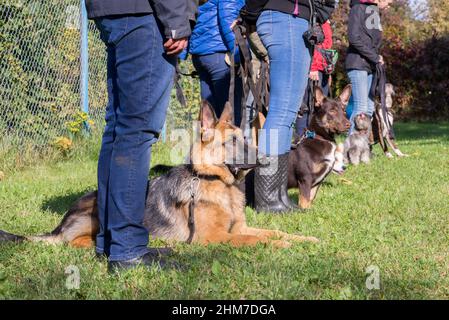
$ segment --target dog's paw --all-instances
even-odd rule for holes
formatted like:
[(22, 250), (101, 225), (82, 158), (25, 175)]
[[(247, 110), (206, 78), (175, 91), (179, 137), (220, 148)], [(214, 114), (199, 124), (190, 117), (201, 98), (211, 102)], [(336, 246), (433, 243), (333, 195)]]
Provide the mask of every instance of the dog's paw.
[(394, 158), (392, 154), (390, 152), (386, 152), (385, 155), (386, 157), (390, 159)]
[(291, 234), (292, 238), (288, 240), (291, 240), (297, 242), (307, 242), (318, 243), (321, 241), (318, 238), (309, 236), (310, 237), (306, 236), (292, 235)]
[(274, 247), (279, 248), (289, 248), (293, 245), (290, 242), (282, 240), (272, 240), (271, 243), (272, 243)]
[(395, 149), (397, 150), (394, 150), (398, 157), (409, 157), (409, 155), (402, 153), (399, 149)]

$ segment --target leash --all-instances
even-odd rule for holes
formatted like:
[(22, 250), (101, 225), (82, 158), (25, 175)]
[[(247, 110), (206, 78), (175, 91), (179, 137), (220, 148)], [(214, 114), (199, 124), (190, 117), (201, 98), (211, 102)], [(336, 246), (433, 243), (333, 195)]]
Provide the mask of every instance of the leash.
[(200, 180), (198, 176), (192, 178), (190, 185), (190, 197), (191, 197), (189, 205), (189, 215), (188, 220), (189, 234), (189, 238), (187, 239), (187, 243), (190, 244), (192, 243), (195, 232), (195, 218), (194, 211), (196, 203), (200, 185)]
[[(260, 112), (267, 108), (269, 100), (269, 69), (268, 62), (264, 59), (260, 59), (261, 65), (261, 69), (257, 83), (254, 83), (255, 75), (252, 63), (251, 52), (245, 35), (247, 34), (247, 28), (241, 24), (241, 18), (240, 22), (235, 25), (233, 29), (235, 39), (234, 48), (234, 52), (231, 56), (231, 78), (229, 96), (229, 101), (234, 108), (235, 78), (238, 69), (242, 78), (243, 87), (243, 91), (241, 107), (242, 121), (240, 128), (245, 131), (246, 121), (246, 105), (250, 91), (252, 93), (254, 100), (254, 113), (248, 124), (251, 125), (257, 119)], [(239, 48), (240, 58), (240, 66), (236, 66), (234, 56)]]
[(176, 66), (175, 78), (174, 81), (175, 84), (176, 94), (177, 99), (183, 108), (187, 108), (187, 104), (186, 100), (181, 84), (180, 85), (181, 76), (184, 76), (194, 78), (198, 78), (198, 74), (195, 70), (190, 73), (185, 73), (180, 70), (179, 65), (178, 63)]

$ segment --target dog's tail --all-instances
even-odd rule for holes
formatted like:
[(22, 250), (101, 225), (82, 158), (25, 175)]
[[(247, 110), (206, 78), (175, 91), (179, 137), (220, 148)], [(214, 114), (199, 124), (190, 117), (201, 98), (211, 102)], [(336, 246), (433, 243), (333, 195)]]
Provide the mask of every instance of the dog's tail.
[(18, 243), (27, 241), (32, 242), (40, 242), (48, 244), (57, 244), (68, 243), (73, 246), (78, 247), (88, 247), (92, 246), (95, 237), (99, 230), (99, 223), (96, 203), (97, 199), (97, 192), (91, 192), (80, 198), (69, 210), (65, 215), (61, 222), (52, 232), (36, 236), (22, 236), (13, 234), (0, 230), (0, 244), (5, 243)]
[(0, 245), (1, 243), (10, 242), (19, 243), (24, 241), (25, 239), (26, 241), (25, 237), (13, 234), (0, 230)]
[(9, 243), (35, 242), (41, 242), (51, 244), (55, 244), (62, 243), (64, 242), (60, 234), (55, 233), (55, 235), (52, 231), (52, 233), (36, 236), (23, 236), (9, 233), (5, 231), (0, 230), (0, 244)]

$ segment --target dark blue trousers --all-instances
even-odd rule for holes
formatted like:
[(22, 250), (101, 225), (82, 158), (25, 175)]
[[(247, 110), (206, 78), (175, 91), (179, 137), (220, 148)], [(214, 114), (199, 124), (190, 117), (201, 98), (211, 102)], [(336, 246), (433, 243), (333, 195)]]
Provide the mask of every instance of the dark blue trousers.
[(146, 253), (149, 235), (143, 224), (152, 145), (156, 142), (163, 127), (173, 83), (176, 59), (165, 55), (163, 45), (164, 39), (154, 15), (103, 17), (96, 20), (96, 24), (101, 33), (101, 37), (107, 47), (108, 63), (108, 74), (107, 78), (109, 101), (106, 113), (106, 123), (98, 165), (98, 207), (100, 223), (100, 231), (97, 237), (97, 252), (108, 254), (110, 261), (118, 261), (136, 258)]
[[(225, 53), (213, 53), (215, 54), (203, 55), (192, 55), (192, 62), (199, 75), (201, 88), (201, 98), (208, 101), (214, 109), (217, 117), (220, 117), (225, 105), (229, 98), (230, 80), (231, 79), (230, 68), (225, 61)], [(243, 91), (241, 78), (236, 76), (235, 84), (234, 105), (234, 116), (236, 125), (240, 125), (241, 119), (241, 103)]]

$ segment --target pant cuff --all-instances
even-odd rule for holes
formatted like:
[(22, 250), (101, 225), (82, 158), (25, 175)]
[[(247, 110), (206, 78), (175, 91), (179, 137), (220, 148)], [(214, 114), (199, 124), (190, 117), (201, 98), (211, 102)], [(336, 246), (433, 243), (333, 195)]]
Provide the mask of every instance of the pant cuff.
[(147, 253), (149, 252), (148, 248), (144, 248), (137, 250), (134, 252), (126, 254), (112, 255), (110, 255), (109, 260), (110, 261), (123, 261), (135, 259), (141, 257)]

